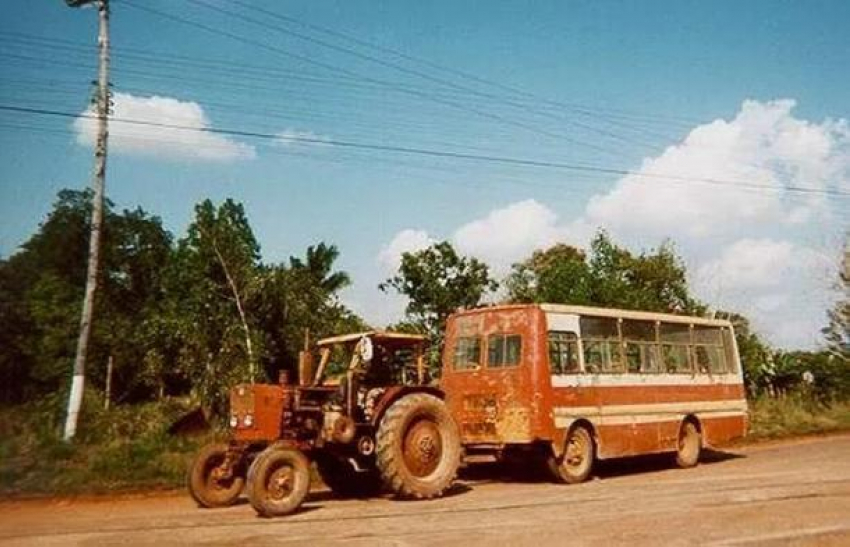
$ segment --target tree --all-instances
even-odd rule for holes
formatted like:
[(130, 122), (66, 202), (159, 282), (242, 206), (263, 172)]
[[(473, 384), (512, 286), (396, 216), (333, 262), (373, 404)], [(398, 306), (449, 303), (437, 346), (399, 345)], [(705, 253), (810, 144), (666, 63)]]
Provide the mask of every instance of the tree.
[(536, 250), (528, 260), (514, 264), (511, 272), (505, 281), (509, 300), (513, 302), (541, 302), (583, 304), (590, 304), (592, 300), (592, 288), (589, 268), (586, 262), (586, 254), (581, 250), (565, 244), (559, 243), (545, 250)]
[[(15, 389), (2, 390), (3, 401), (15, 401), (67, 392), (67, 370), (74, 355), (74, 344), (86, 275), (85, 262), (92, 195), (91, 191), (62, 190), (52, 210), (37, 232), (12, 256), (0, 263), (0, 290), (3, 304), (0, 308), (0, 328), (4, 342), (0, 347), (0, 375), (10, 381), (2, 383)], [(105, 363), (109, 355), (115, 355), (117, 363), (125, 366), (135, 362), (144, 354), (143, 341), (136, 326), (153, 312), (162, 295), (160, 277), (170, 254), (171, 236), (162, 227), (160, 220), (139, 209), (115, 213), (108, 199), (105, 204), (101, 258), (102, 267), (98, 306), (100, 321), (94, 325), (88, 352), (89, 362), (98, 366), (88, 367), (88, 384), (96, 388), (103, 385)], [(127, 371), (115, 386), (125, 392), (135, 381), (135, 376)]]
[(850, 327), (850, 240), (845, 245), (842, 258), (837, 287), (842, 296), (833, 309), (828, 311), (828, 324), (822, 331), (824, 335), (828, 352), (833, 358), (850, 366)]
[(685, 267), (669, 242), (665, 242), (656, 250), (636, 255), (614, 243), (605, 232), (599, 232), (592, 240), (588, 254), (577, 248), (563, 244), (557, 244), (545, 250), (535, 251), (531, 257), (514, 265), (506, 281), (509, 302), (543, 302), (601, 306), (664, 312), (701, 313), (705, 308), (689, 294)]
[(253, 291), (258, 290), (260, 249), (241, 204), (228, 199), (216, 208), (209, 199), (196, 205), (194, 218), (185, 237), (178, 242), (166, 274), (165, 286), (166, 298), (160, 315), (148, 325), (148, 330), (161, 338), (154, 342), (155, 350), (148, 355), (147, 363), (154, 365), (174, 360), (180, 372), (192, 387), (199, 400), (209, 404), (216, 411), (221, 411), (225, 403), (227, 389), (237, 382), (251, 381), (257, 356), (263, 349), (255, 347), (257, 336), (253, 329), (252, 316), (247, 307)]
[(477, 259), (458, 255), (450, 243), (441, 242), (414, 253), (403, 253), (399, 273), (380, 284), (379, 288), (385, 292), (393, 289), (408, 298), (406, 310), (410, 320), (420, 324), (431, 339), (432, 355), (432, 366), (441, 349), (443, 333), (447, 317), (456, 310), (478, 306), (487, 291), (495, 291), (498, 285), (489, 275), (488, 267)]

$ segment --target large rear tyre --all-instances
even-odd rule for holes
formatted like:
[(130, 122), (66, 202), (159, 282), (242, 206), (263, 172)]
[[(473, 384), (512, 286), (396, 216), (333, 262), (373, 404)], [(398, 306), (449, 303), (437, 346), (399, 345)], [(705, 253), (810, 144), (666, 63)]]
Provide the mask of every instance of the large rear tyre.
[(303, 502), (309, 490), (310, 482), (310, 472), (309, 461), (301, 452), (291, 449), (270, 447), (261, 453), (254, 461), (248, 473), (247, 493), (251, 505), (260, 516), (267, 517), (283, 516), (295, 512)]
[(192, 463), (187, 474), (187, 485), (191, 496), (200, 507), (210, 508), (231, 506), (238, 498), (245, 483), (244, 472), (236, 466), (228, 472), (221, 466), (226, 462), (228, 446), (222, 443), (217, 443), (204, 446), (198, 453)]
[(357, 471), (350, 462), (332, 455), (323, 455), (316, 458), (318, 472), (324, 482), (336, 496), (346, 498), (363, 498), (377, 495), (381, 489), (381, 478), (376, 469)]
[(585, 426), (577, 425), (568, 432), (564, 452), (558, 459), (553, 455), (549, 456), (547, 463), (551, 474), (556, 481), (569, 484), (584, 482), (591, 474), (595, 458), (595, 447), (592, 435)]
[(429, 394), (416, 393), (403, 397), (392, 404), (383, 417), (378, 428), (376, 443), (376, 466), (386, 487), (401, 498), (427, 499), (441, 496), (450, 486), (455, 478), (460, 464), (461, 450), (459, 429), (441, 399)]
[(682, 468), (689, 468), (697, 465), (701, 454), (702, 442), (700, 431), (696, 425), (691, 420), (683, 422), (679, 433), (675, 458), (676, 465)]

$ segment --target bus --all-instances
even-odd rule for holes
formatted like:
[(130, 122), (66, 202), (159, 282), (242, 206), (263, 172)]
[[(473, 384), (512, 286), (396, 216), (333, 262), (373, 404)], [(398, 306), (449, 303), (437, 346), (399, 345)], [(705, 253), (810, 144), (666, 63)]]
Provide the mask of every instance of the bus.
[(457, 312), (447, 320), (440, 385), (451, 413), (458, 423), (466, 455), (503, 456), (531, 451), (543, 455), (554, 479), (571, 484), (587, 479), (596, 460), (655, 453), (671, 453), (679, 467), (692, 467), (698, 463), (703, 448), (727, 443), (744, 435), (749, 424), (741, 364), (731, 322), (724, 320), (671, 314), (555, 304), (497, 305)]

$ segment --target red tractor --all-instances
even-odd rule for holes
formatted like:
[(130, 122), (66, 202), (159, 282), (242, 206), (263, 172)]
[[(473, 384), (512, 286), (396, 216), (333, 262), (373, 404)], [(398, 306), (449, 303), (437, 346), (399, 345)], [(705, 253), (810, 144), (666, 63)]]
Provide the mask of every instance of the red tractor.
[(317, 342), (318, 365), (313, 372), (316, 352), (301, 352), (298, 385), (290, 384), (284, 372), (278, 385), (264, 384), (239, 385), (231, 390), (229, 422), (232, 436), (228, 442), (203, 447), (191, 467), (188, 478), (189, 492), (201, 507), (231, 506), (245, 488), (252, 507), (262, 516), (270, 517), (291, 514), (302, 504), (310, 488), (310, 463), (314, 461), (324, 482), (339, 496), (376, 494), (384, 487), (400, 498), (425, 499), (441, 496), (454, 481), (461, 457), (459, 428), (445, 406), (443, 392), (427, 383), (423, 355), (426, 340), (422, 336), (387, 332), (368, 332), (325, 339)]

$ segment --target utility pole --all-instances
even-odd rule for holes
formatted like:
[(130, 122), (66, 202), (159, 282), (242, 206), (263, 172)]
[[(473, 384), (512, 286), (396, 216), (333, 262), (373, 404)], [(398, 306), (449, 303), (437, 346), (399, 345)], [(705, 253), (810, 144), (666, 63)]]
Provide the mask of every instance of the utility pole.
[(80, 330), (72, 377), (67, 416), (64, 431), (64, 439), (69, 442), (75, 436), (78, 418), (82, 402), (85, 382), (85, 368), (91, 329), (95, 293), (97, 288), (101, 237), (102, 231), (108, 132), (108, 116), (110, 108), (109, 73), (109, 0), (65, 0), (68, 6), (77, 8), (91, 3), (97, 8), (99, 19), (98, 43), (99, 53), (99, 70), (96, 95), (97, 134), (94, 153), (93, 186), (94, 193), (92, 207), (90, 241), (85, 293), (80, 322)]

